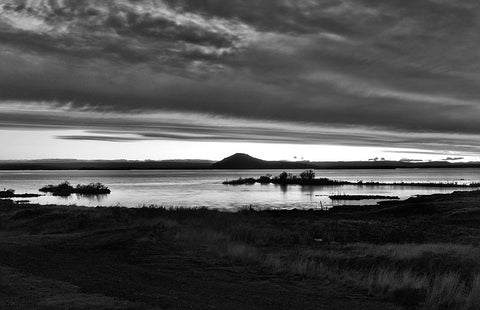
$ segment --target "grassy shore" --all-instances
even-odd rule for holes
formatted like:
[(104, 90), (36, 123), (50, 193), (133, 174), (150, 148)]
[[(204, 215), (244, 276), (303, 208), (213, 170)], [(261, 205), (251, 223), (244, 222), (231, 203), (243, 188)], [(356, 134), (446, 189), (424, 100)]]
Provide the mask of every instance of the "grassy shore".
[(289, 309), (480, 309), (480, 191), (412, 198), (405, 201), (385, 202), (375, 206), (344, 206), (325, 211), (258, 211), (248, 208), (234, 213), (203, 209), (123, 208), (93, 208), (16, 204), (9, 200), (0, 200), (0, 308), (19, 309)]

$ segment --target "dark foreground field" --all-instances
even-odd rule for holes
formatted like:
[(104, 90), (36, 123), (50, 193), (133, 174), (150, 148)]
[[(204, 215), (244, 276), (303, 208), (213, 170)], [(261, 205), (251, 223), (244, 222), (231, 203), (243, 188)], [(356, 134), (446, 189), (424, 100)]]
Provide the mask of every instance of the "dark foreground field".
[(202, 209), (192, 210), (93, 208), (15, 204), (8, 200), (0, 200), (0, 309), (343, 309), (480, 309), (480, 191), (423, 197), (368, 207), (347, 207), (324, 211), (257, 211), (245, 209), (236, 214)]

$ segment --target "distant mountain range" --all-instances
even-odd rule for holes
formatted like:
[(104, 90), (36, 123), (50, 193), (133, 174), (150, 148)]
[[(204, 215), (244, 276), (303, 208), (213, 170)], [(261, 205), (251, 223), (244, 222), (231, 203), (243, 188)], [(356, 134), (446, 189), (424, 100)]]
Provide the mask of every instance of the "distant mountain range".
[(137, 170), (153, 170), (157, 169), (164, 170), (173, 169), (171, 170), (190, 169), (210, 169), (214, 161), (202, 160), (174, 160), (154, 161), (150, 160), (142, 161), (120, 160), (82, 160), (60, 159), (50, 159), (46, 160), (36, 160), (20, 161), (14, 160), (4, 161), (0, 161), (0, 170)]
[(336, 162), (284, 161), (268, 161), (259, 159), (243, 153), (238, 153), (217, 162), (205, 160), (174, 160), (154, 161), (150, 160), (142, 161), (116, 160), (82, 160), (60, 159), (36, 160), (14, 160), (0, 161), (0, 170), (137, 170), (165, 170), (170, 169), (174, 170), (187, 169), (287, 169), (384, 169), (407, 168), (480, 168), (480, 162), (475, 162), (453, 163), (447, 161), (425, 162), (385, 161), (358, 161)]

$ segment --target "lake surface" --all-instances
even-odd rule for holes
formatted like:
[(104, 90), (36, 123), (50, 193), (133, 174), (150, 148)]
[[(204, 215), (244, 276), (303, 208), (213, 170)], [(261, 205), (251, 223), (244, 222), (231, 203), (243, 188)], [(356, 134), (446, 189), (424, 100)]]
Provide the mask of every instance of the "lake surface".
[[(312, 208), (329, 207), (340, 204), (371, 204), (377, 201), (332, 201), (327, 197), (332, 194), (379, 195), (398, 196), (403, 199), (416, 195), (440, 193), (448, 193), (458, 190), (470, 190), (466, 188), (440, 188), (397, 186), (301, 186), (293, 185), (285, 186), (260, 184), (236, 186), (223, 185), (222, 181), (245, 177), (257, 177), (268, 174), (279, 175), (282, 170), (133, 170), (131, 171), (0, 171), (0, 187), (16, 189), (16, 193), (38, 193), (38, 189), (48, 184), (56, 184), (68, 180), (72, 185), (100, 182), (108, 186), (112, 192), (109, 196), (83, 197), (75, 194), (67, 198), (48, 195), (37, 198), (28, 198), (32, 203), (49, 204), (73, 204), (87, 206), (115, 206), (138, 207), (146, 205), (193, 207), (204, 206), (212, 208), (233, 209), (252, 205), (261, 208)], [(461, 183), (480, 182), (480, 169), (399, 169), (377, 170), (315, 170), (316, 176), (339, 180), (353, 181), (408, 182), (456, 182)], [(299, 174), (303, 170), (289, 170), (288, 172)]]

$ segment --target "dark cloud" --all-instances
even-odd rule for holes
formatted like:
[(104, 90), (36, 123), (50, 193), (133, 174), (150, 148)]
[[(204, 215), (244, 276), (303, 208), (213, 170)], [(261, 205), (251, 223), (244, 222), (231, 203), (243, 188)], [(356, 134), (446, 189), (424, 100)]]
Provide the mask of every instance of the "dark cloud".
[[(20, 113), (14, 109), (10, 112), (0, 112), (0, 118), (6, 120), (0, 124), (0, 128), (26, 128), (36, 130), (56, 129), (61, 130), (71, 129), (85, 131), (84, 134), (69, 134), (57, 135), (58, 139), (115, 142), (120, 142), (163, 139), (163, 140), (200, 141), (225, 141), (303, 144), (322, 144), (371, 147), (382, 146), (401, 149), (400, 153), (427, 154), (427, 155), (440, 154), (454, 145), (456, 153), (466, 156), (473, 156), (480, 146), (480, 140), (474, 135), (464, 135), (444, 134), (441, 138), (435, 133), (418, 133), (413, 136), (409, 133), (387, 131), (371, 128), (318, 126), (314, 124), (300, 124), (293, 122), (249, 121), (241, 119), (224, 118), (203, 114), (171, 113), (150, 114), (142, 113), (127, 114), (123, 113), (102, 113), (86, 111), (80, 112), (67, 109), (43, 109), (37, 110), (32, 107), (28, 107)], [(408, 148), (417, 149), (420, 144), (425, 151), (416, 150), (410, 152)]]
[[(314, 134), (299, 133), (290, 126), (251, 130), (257, 137), (233, 126), (221, 132), (214, 123), (203, 132), (200, 127), (179, 125), (173, 132), (165, 133), (163, 120), (148, 122), (150, 129), (143, 131), (144, 121), (127, 120), (135, 139), (187, 139), (255, 140), (273, 142), (333, 143), (336, 137), (338, 144), (407, 147), (439, 150), (462, 149), (471, 152), (478, 151), (480, 82), (480, 31), (480, 4), (473, 0), (380, 0), (334, 0), (320, 1), (298, 0), (156, 0), (82, 1), (66, 0), (11, 1), (0, 5), (0, 107), (9, 103), (8, 113), (0, 113), (2, 126), (68, 127), (121, 131), (115, 118), (112, 125), (97, 126), (94, 114), (107, 112), (115, 114), (176, 112), (187, 113), (203, 113), (215, 117), (244, 119), (256, 122), (285, 122), (313, 128)], [(70, 117), (67, 124), (54, 115), (15, 112), (10, 102), (44, 103), (55, 109), (90, 112), (93, 117)], [(98, 139), (122, 141), (122, 137), (114, 134), (107, 136), (64, 136), (65, 139)], [(321, 134), (314, 128), (337, 128), (326, 134)], [(358, 138), (356, 130), (368, 132)], [(200, 137), (193, 135), (199, 131), (205, 134)]]

